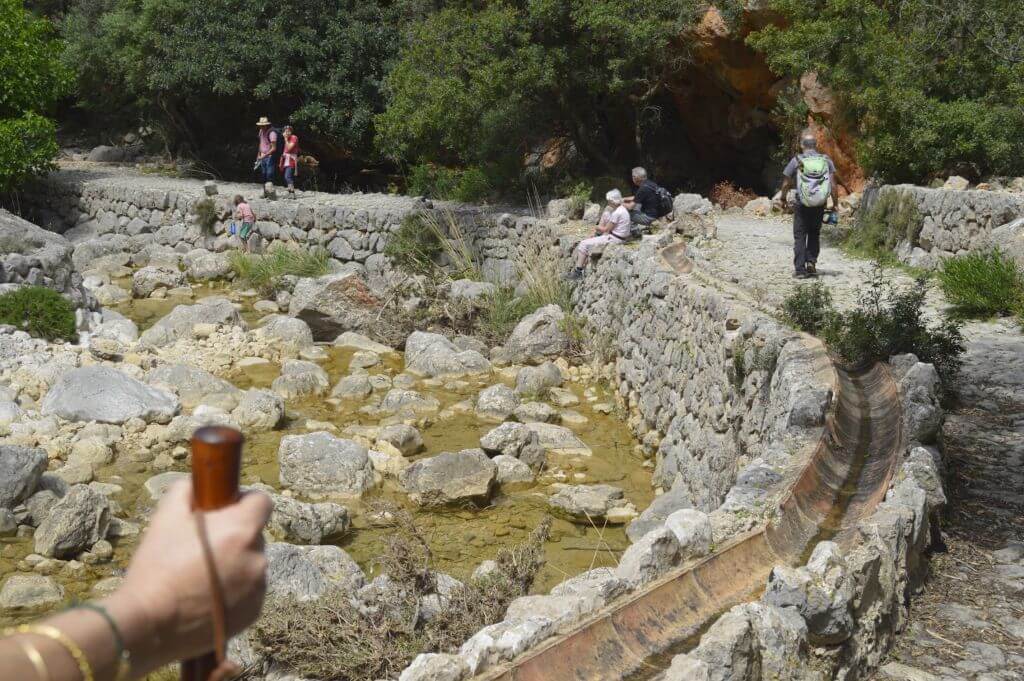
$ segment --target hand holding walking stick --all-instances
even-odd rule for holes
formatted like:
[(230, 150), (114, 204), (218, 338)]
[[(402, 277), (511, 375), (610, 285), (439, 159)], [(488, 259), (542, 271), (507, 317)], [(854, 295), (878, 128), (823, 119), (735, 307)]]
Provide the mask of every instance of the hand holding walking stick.
[(226, 609), (222, 588), (215, 567), (206, 532), (203, 513), (229, 506), (238, 500), (241, 459), (242, 437), (240, 431), (224, 426), (207, 426), (196, 431), (191, 441), (192, 459), (193, 502), (197, 526), (206, 561), (213, 600), (214, 651), (181, 663), (181, 681), (220, 681), (237, 673), (237, 667), (226, 659), (227, 632)]

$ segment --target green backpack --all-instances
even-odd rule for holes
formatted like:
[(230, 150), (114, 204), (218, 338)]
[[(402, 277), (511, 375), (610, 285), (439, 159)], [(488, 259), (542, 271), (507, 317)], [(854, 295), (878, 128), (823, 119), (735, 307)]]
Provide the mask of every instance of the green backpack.
[(831, 173), (827, 157), (823, 155), (798, 155), (797, 190), (798, 199), (803, 206), (810, 207), (822, 207), (826, 205), (828, 198), (831, 194)]

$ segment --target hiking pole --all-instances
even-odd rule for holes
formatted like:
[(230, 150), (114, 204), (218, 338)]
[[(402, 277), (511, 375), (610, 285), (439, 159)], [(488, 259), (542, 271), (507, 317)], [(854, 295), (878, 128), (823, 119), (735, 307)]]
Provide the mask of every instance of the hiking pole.
[(207, 426), (197, 430), (191, 439), (192, 461), (193, 505), (210, 572), (211, 586), (213, 593), (215, 651), (181, 662), (181, 681), (209, 681), (223, 664), (226, 652), (226, 612), (218, 577), (214, 571), (203, 524), (202, 513), (226, 507), (237, 501), (239, 494), (239, 482), (243, 437), (239, 431), (225, 426)]

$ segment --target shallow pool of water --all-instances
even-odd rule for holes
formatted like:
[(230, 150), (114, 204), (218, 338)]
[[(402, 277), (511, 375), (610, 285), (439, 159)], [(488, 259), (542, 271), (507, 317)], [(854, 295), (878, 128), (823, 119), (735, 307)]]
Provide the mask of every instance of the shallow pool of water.
[[(591, 457), (548, 455), (548, 467), (529, 488), (497, 492), (486, 506), (422, 510), (411, 504), (394, 479), (385, 479), (383, 484), (357, 501), (343, 501), (353, 514), (353, 529), (338, 542), (372, 577), (378, 571), (375, 561), (390, 530), (370, 525), (364, 512), (368, 504), (380, 498), (409, 508), (429, 545), (438, 569), (465, 579), (481, 561), (495, 557), (501, 548), (523, 541), (549, 514), (547, 500), (556, 481), (577, 484), (607, 483), (620, 487), (639, 512), (653, 499), (650, 473), (634, 450), (636, 443), (622, 417), (593, 410), (592, 404), (614, 400), (597, 385), (585, 396), (585, 385), (565, 384), (581, 401), (571, 409), (586, 417), (586, 423), (571, 429), (594, 451)], [(277, 451), (282, 436), (307, 432), (308, 419), (332, 424), (340, 437), (349, 425), (379, 425), (381, 417), (359, 412), (368, 401), (339, 403), (320, 397), (287, 401), (287, 420), (282, 430), (250, 436), (244, 449), (242, 484), (264, 483), (279, 489)], [(546, 564), (533, 589), (542, 592), (566, 578), (593, 567), (614, 565), (628, 543), (623, 526), (597, 527), (554, 518), (546, 550)], [(426, 446), (414, 459), (479, 446), (480, 438), (498, 424), (478, 419), (473, 413), (461, 413), (445, 418), (433, 414), (416, 423)], [(149, 464), (120, 461), (97, 473), (96, 480), (122, 485), (123, 491), (113, 497), (123, 510), (116, 515), (141, 523), (154, 506), (141, 485), (156, 472)], [(97, 566), (83, 566), (79, 572), (52, 575), (67, 589), (67, 599), (87, 597), (94, 582), (122, 571), (130, 556), (135, 540), (116, 541), (114, 562)], [(439, 399), (442, 410), (456, 403), (473, 399), (481, 389), (498, 382), (511, 383), (496, 372), (487, 377), (415, 384), (412, 389)], [(195, 299), (135, 300), (117, 308), (144, 330), (178, 304), (192, 304)], [(280, 366), (270, 363), (242, 368), (227, 377), (240, 388), (268, 387), (279, 374)], [(17, 562), (32, 551), (32, 540), (3, 539), (0, 544), (0, 577), (16, 569)], [(319, 364), (328, 372), (332, 386), (347, 373), (352, 351), (327, 346), (327, 359)], [(197, 287), (195, 298), (224, 294), (243, 304), (243, 314), (252, 326), (261, 315), (251, 310), (252, 299), (243, 299), (221, 284)], [(403, 358), (397, 353), (386, 357), (368, 372), (396, 375), (403, 370)], [(184, 461), (173, 470), (187, 471)], [(6, 622), (28, 618), (15, 616)], [(380, 399), (380, 391), (369, 400)]]

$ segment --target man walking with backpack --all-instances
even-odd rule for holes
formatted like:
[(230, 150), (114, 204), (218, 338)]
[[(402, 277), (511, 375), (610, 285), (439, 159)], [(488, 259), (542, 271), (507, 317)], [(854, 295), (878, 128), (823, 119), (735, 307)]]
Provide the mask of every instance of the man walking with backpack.
[(801, 134), (800, 143), (801, 151), (789, 161), (783, 172), (784, 179), (781, 191), (781, 200), (785, 201), (790, 189), (796, 187), (796, 202), (794, 206), (793, 232), (794, 236), (794, 278), (805, 278), (817, 275), (816, 265), (820, 249), (820, 233), (827, 202), (831, 196), (834, 209), (838, 209), (838, 185), (849, 190), (839, 177), (831, 158), (817, 151), (817, 140), (811, 130), (806, 130)]
[(629, 212), (632, 224), (645, 227), (672, 211), (673, 198), (669, 192), (649, 179), (646, 170), (642, 167), (632, 168), (631, 178), (636, 190), (635, 195), (625, 198), (623, 204)]

